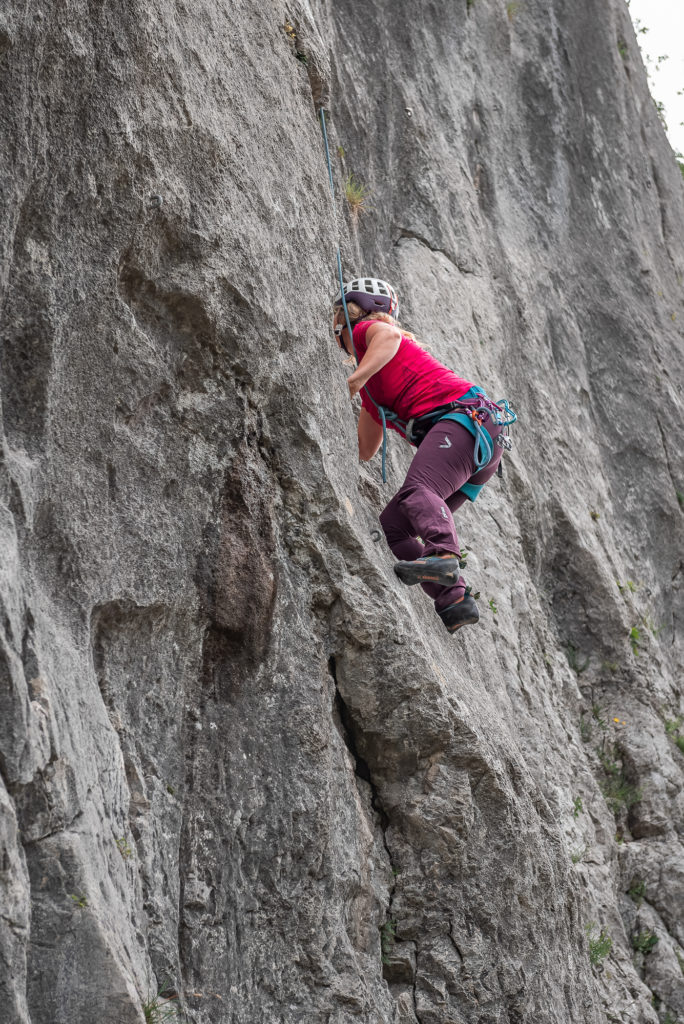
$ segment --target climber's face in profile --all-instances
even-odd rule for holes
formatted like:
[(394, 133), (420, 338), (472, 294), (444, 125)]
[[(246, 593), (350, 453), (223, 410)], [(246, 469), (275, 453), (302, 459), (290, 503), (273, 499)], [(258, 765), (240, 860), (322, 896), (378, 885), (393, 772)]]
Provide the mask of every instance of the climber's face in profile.
[(342, 311), (340, 307), (335, 307), (333, 311), (333, 318), (332, 327), (338, 347), (342, 348), (341, 334), (343, 329), (343, 324)]
[(338, 346), (347, 356), (351, 355), (346, 343), (346, 340), (343, 336), (343, 331), (345, 331), (344, 312), (340, 306), (334, 308), (333, 321), (333, 331)]

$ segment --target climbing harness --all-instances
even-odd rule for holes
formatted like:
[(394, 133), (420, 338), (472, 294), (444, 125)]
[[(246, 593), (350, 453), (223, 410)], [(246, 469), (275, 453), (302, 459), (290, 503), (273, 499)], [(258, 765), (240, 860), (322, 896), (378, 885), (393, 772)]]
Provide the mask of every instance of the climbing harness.
[[(478, 471), (488, 464), (494, 453), (494, 443), (508, 451), (512, 450), (512, 441), (508, 435), (510, 426), (517, 421), (517, 416), (506, 399), (502, 399), (496, 402), (492, 401), (480, 387), (473, 386), (466, 394), (457, 400), (436, 408), (426, 415), (407, 421), (405, 435), (407, 440), (418, 447), (435, 424), (444, 419), (449, 419), (460, 423), (473, 434), (475, 439), (474, 454), (474, 463)], [(485, 420), (491, 417), (492, 421), (503, 428), (501, 433), (493, 440), (484, 425)]]
[[(382, 481), (386, 484), (387, 422), (391, 423), (408, 441), (418, 447), (431, 428), (442, 419), (451, 419), (461, 423), (475, 436), (474, 461), (478, 471), (486, 466), (494, 455), (494, 442), (482, 423), (491, 415), (493, 421), (504, 429), (496, 438), (496, 443), (509, 452), (512, 446), (508, 428), (517, 421), (517, 416), (505, 398), (493, 403), (481, 388), (474, 386), (460, 399), (437, 408), (424, 416), (404, 421), (392, 410), (376, 402), (366, 385), (364, 390), (380, 417), (382, 429)], [(397, 298), (392, 288), (385, 282), (374, 279), (356, 279), (345, 285), (342, 270), (341, 251), (338, 243), (337, 252), (337, 267), (340, 289), (334, 304), (341, 304), (355, 359), (359, 363), (348, 312), (345, 290), (359, 293), (385, 295), (384, 286), (389, 290), (390, 309), (397, 313)], [(320, 107), (319, 114), (324, 143), (331, 195), (335, 198), (333, 177), (324, 109)]]

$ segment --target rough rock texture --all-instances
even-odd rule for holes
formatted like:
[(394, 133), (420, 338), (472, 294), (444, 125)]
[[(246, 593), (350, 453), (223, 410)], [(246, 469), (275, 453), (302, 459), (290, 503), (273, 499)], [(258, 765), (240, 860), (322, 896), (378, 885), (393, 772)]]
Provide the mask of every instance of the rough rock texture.
[[(623, 0), (423, 0), (263, 3), (7, 0), (0, 14), (2, 244), (0, 539), (0, 1007), (11, 1024), (128, 1024), (157, 1019), (168, 996), (192, 1024), (271, 1022), (460, 1024), (684, 1020), (684, 743), (681, 642), (682, 588), (684, 188), (649, 92)], [(355, 456), (355, 415), (329, 327), (338, 234), (347, 271), (370, 267), (399, 286), (405, 322), (458, 372), (513, 400), (521, 417), (504, 477), (457, 517), (482, 611), (481, 625), (449, 638), (423, 595), (396, 583), (390, 554), (372, 533), (411, 456), (398, 438), (391, 443), (389, 487)], [(331, 202), (314, 99), (328, 103), (338, 203)], [(349, 172), (372, 188), (371, 209), (355, 220), (340, 196)]]

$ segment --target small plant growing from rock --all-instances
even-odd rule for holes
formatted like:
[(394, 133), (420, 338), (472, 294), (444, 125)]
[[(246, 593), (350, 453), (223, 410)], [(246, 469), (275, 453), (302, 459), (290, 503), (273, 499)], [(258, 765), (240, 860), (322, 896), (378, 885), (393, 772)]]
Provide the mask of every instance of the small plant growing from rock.
[(618, 51), (622, 59), (625, 60), (628, 52), (628, 48), (626, 42), (622, 39), (618, 39)]
[(600, 729), (605, 732), (607, 729), (607, 723), (603, 716), (605, 713), (604, 709), (597, 703), (592, 703), (592, 717), (596, 722)]
[(570, 642), (566, 649), (566, 655), (570, 668), (579, 676), (585, 671), (589, 664), (589, 657), (586, 657), (581, 663), (578, 656), (579, 652)]
[(354, 218), (358, 217), (360, 213), (364, 212), (367, 208), (365, 204), (371, 193), (369, 187), (355, 178), (351, 172), (347, 177), (344, 184), (344, 195), (351, 213)]
[[(604, 735), (601, 739), (601, 743), (605, 745), (605, 739), (610, 724), (605, 716), (607, 711), (597, 703), (593, 703), (591, 709), (591, 717)], [(582, 740), (586, 743), (591, 739), (593, 732), (592, 722), (584, 719), (585, 712), (582, 712), (580, 723), (580, 732)], [(626, 725), (626, 721), (616, 716), (612, 716), (612, 725), (617, 729)], [(597, 748), (597, 753), (601, 758), (601, 748)]]
[(642, 620), (644, 625), (652, 634), (656, 639), (661, 631), (662, 632), (663, 627), (656, 627), (653, 619), (649, 616), (645, 616)]
[(606, 775), (601, 785), (601, 789), (605, 799), (613, 814), (618, 815), (623, 808), (627, 809), (640, 801), (642, 797), (642, 791), (628, 782), (625, 776), (620, 763), (620, 753), (618, 747), (614, 744), (606, 750), (598, 748), (596, 752)]
[(143, 1003), (142, 1008), (146, 1024), (162, 1024), (162, 1022), (172, 1020), (179, 1021), (178, 1010), (176, 1006), (168, 1006), (169, 1000), (161, 1000), (158, 996), (153, 999)]
[(668, 128), (666, 120), (665, 107), (664, 102), (653, 99), (654, 105), (656, 109), (657, 114), (665, 130), (668, 131)]
[(82, 894), (69, 894), (70, 898), (78, 908), (82, 909), (88, 907), (88, 901), (86, 895)]
[(295, 58), (305, 65), (307, 64), (307, 58), (306, 54), (298, 49), (298, 42), (296, 30), (292, 24), (288, 21), (282, 26), (285, 33), (292, 44), (295, 52)]
[(495, 616), (498, 614), (498, 609), (494, 601), (495, 600), (491, 598), (489, 599), (488, 600), (488, 604), (490, 609)]
[(589, 944), (589, 956), (590, 962), (593, 967), (599, 967), (612, 949), (612, 940), (603, 927), (597, 936), (594, 933), (596, 926), (594, 922), (590, 922), (585, 928)]
[(628, 891), (628, 894), (635, 904), (640, 907), (643, 901), (645, 893), (645, 882), (642, 880), (634, 879)]
[(572, 813), (575, 820), (577, 820), (578, 816), (584, 810), (581, 797), (578, 796), (574, 798), (573, 805), (573, 809)]
[(123, 859), (128, 859), (132, 854), (132, 850), (125, 836), (116, 840), (116, 844), (119, 851)]
[(510, 0), (506, 6), (506, 10), (507, 16), (509, 21), (512, 21), (518, 12), (520, 8), (520, 4), (514, 0)]
[(654, 932), (649, 929), (645, 929), (632, 937), (632, 945), (635, 950), (645, 955), (650, 954), (659, 940), (658, 936)]
[(630, 631), (629, 636), (629, 640), (632, 651), (636, 658), (638, 655), (640, 644), (642, 640), (642, 631), (637, 626), (633, 626)]
[(591, 510), (590, 512), (590, 516), (592, 520), (597, 521), (601, 518), (600, 513), (595, 510)]
[(677, 716), (673, 719), (664, 718), (666, 734), (671, 737), (680, 751), (684, 754), (684, 736), (680, 732), (681, 727), (684, 720), (681, 716)]
[(394, 947), (396, 939), (396, 929), (397, 923), (395, 919), (389, 919), (380, 927), (382, 963), (387, 964)]
[(177, 995), (168, 985), (163, 985), (156, 995), (148, 997), (142, 1005), (143, 1014), (146, 1024), (162, 1024), (167, 1021), (174, 1021), (180, 1024), (181, 1020), (176, 1003)]
[(588, 847), (586, 845), (582, 848), (572, 852), (571, 856), (571, 860), (574, 865), (582, 861), (588, 851)]
[(679, 734), (679, 730), (684, 720), (681, 716), (677, 716), (673, 719), (664, 718), (664, 722), (667, 736), (676, 736)]

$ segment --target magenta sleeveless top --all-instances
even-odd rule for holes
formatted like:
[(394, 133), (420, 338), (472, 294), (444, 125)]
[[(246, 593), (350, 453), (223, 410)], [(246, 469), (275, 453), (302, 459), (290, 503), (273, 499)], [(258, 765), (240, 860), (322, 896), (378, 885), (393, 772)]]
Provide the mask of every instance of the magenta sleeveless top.
[[(399, 348), (395, 356), (369, 379), (361, 394), (363, 406), (378, 424), (381, 419), (366, 390), (378, 404), (390, 409), (405, 421), (422, 416), (434, 409), (463, 396), (473, 385), (468, 380), (461, 378), (410, 339), (402, 335)], [(367, 350), (366, 331), (379, 320), (362, 321), (353, 328), (353, 340), (359, 363)]]

